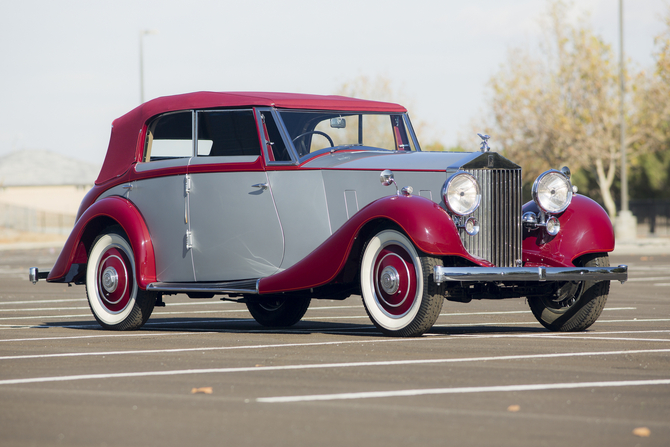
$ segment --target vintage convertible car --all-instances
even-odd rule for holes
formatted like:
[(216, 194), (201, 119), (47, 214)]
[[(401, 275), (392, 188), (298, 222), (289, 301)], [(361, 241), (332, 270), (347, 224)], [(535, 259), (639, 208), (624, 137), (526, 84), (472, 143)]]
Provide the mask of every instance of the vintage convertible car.
[(596, 321), (606, 301), (611, 280), (627, 280), (627, 266), (609, 267), (608, 255), (614, 248), (614, 234), (608, 215), (595, 201), (575, 193), (568, 169), (546, 171), (535, 180), (532, 202), (522, 204), (521, 167), (488, 149), (485, 135), (480, 152), (422, 152), (404, 106), (342, 97), (276, 93), (225, 93), (201, 92), (153, 99), (114, 121), (108, 151), (98, 179), (81, 204), (74, 228), (51, 272), (30, 271), (31, 281), (85, 284), (90, 307), (97, 321), (106, 329), (139, 329), (166, 295), (184, 293), (193, 298), (221, 297), (246, 304), (254, 319), (264, 326), (291, 326), (303, 317), (312, 299), (341, 299), (360, 294), (370, 319), (384, 334), (415, 337), (432, 328), (445, 301), (526, 297), (536, 319), (551, 331), (582, 331)]

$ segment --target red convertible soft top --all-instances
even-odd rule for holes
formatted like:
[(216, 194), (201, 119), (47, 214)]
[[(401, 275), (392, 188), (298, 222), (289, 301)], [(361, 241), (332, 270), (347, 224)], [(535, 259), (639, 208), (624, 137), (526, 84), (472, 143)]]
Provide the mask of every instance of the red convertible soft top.
[(329, 96), (302, 94), (247, 92), (196, 92), (153, 99), (141, 105), (114, 121), (108, 150), (96, 184), (100, 184), (124, 174), (133, 163), (137, 161), (143, 146), (139, 140), (144, 124), (151, 118), (162, 113), (180, 110), (259, 106), (296, 109), (330, 110), (385, 112), (404, 113), (407, 109), (397, 104), (356, 99), (340, 96)]

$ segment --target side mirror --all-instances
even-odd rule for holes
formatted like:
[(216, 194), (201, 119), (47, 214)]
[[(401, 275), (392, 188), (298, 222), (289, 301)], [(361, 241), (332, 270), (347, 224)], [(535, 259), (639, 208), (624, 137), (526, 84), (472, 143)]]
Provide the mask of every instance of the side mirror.
[[(395, 181), (393, 172), (387, 169), (381, 172), (380, 176), (380, 180), (383, 186), (390, 186), (392, 183), (396, 188), (396, 194), (400, 196), (400, 192), (398, 186)], [(411, 186), (406, 195), (411, 195)]]
[(383, 186), (388, 186), (395, 183), (394, 176), (393, 172), (390, 170), (385, 170), (381, 172), (380, 176), (380, 180)]

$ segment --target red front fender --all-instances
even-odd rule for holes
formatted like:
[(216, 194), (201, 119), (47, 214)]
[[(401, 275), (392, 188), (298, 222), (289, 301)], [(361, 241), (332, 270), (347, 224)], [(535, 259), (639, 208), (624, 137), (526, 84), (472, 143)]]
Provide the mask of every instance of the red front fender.
[(388, 196), (371, 203), (353, 216), (329, 238), (306, 257), (286, 270), (268, 277), (261, 279), (258, 287), (261, 294), (301, 290), (317, 287), (331, 282), (342, 270), (348, 258), (355, 240), (365, 225), (373, 220), (385, 220), (397, 224), (420, 250), (426, 253), (438, 256), (458, 256), (469, 259), (480, 265), (491, 265), (485, 261), (473, 257), (467, 253), (462, 244), (456, 228), (446, 211), (433, 202), (420, 196)]
[[(524, 230), (523, 251), (523, 259), (525, 264), (531, 264), (557, 266), (572, 266), (575, 259), (585, 254), (591, 253), (612, 252), (615, 246), (614, 233), (611, 221), (607, 213), (598, 203), (587, 197), (580, 195), (575, 195), (568, 209), (558, 216), (561, 228), (557, 236), (551, 237), (542, 229), (530, 230)], [(532, 211), (538, 213), (539, 209), (534, 202), (529, 202), (523, 206), (523, 212)]]
[(47, 279), (50, 282), (60, 282), (69, 281), (68, 274), (74, 263), (85, 263), (87, 259), (87, 254), (94, 239), (104, 227), (106, 223), (115, 222), (123, 228), (128, 238), (133, 251), (138, 284), (141, 289), (145, 289), (148, 284), (156, 281), (155, 262), (155, 257), (150, 235), (142, 216), (133, 203), (123, 197), (113, 196), (97, 201), (84, 212), (77, 221), (67, 241)]

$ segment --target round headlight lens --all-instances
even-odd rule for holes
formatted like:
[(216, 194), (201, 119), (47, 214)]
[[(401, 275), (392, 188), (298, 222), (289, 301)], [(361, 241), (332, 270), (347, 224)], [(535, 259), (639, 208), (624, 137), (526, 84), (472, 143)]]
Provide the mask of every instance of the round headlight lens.
[(544, 212), (551, 213), (562, 213), (569, 205), (573, 196), (572, 186), (569, 180), (562, 172), (555, 170), (551, 170), (543, 173), (535, 180), (532, 190), (533, 199)]
[(479, 186), (475, 178), (471, 175), (465, 172), (459, 171), (451, 176), (444, 184), (442, 192), (444, 201), (449, 210), (458, 215), (465, 216), (475, 211), (479, 205), (481, 200), (481, 195)]

